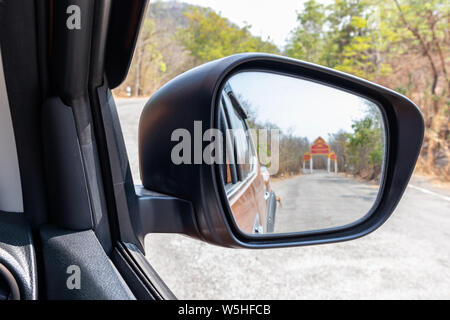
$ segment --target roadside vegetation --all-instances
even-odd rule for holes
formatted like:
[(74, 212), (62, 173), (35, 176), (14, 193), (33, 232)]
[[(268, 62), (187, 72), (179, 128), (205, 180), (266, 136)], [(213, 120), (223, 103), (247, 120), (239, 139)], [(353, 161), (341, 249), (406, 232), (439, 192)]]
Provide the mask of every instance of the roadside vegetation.
[(337, 154), (339, 172), (343, 172), (370, 181), (379, 181), (385, 154), (385, 146), (386, 146), (383, 123), (380, 113), (372, 107), (368, 111), (366, 116), (362, 119), (358, 120), (354, 120), (352, 125), (353, 133), (341, 131), (335, 134), (330, 135), (328, 141), (330, 148)]
[[(203, 63), (235, 53), (257, 51), (284, 55), (331, 67), (381, 84), (408, 96), (421, 108), (425, 118), (426, 129), (425, 138), (417, 170), (422, 173), (438, 176), (442, 181), (450, 179), (450, 31), (450, 3), (446, 0), (336, 0), (330, 5), (323, 5), (317, 0), (310, 0), (305, 3), (297, 18), (298, 24), (288, 37), (288, 42), (284, 48), (278, 48), (269, 40), (250, 34), (251, 26), (238, 26), (211, 9), (188, 5), (181, 2), (152, 2), (142, 29), (128, 78), (114, 93), (120, 96), (126, 96), (129, 87), (131, 96), (150, 96), (165, 83), (182, 72)], [(339, 132), (329, 137), (328, 142), (340, 158), (345, 159), (338, 169), (350, 170), (356, 175), (369, 179), (375, 179), (380, 169), (379, 128), (375, 118), (369, 116), (353, 125), (354, 133)], [(305, 138), (294, 137), (286, 131), (279, 146), (291, 152), (282, 153), (281, 163), (287, 172), (300, 168), (301, 162), (295, 152), (307, 149)]]

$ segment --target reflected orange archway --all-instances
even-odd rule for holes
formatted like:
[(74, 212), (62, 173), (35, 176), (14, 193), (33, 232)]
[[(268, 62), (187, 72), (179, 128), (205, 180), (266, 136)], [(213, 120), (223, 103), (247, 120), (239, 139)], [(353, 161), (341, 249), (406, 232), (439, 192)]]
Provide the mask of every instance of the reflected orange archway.
[(337, 157), (335, 152), (330, 152), (330, 147), (322, 137), (318, 137), (313, 143), (310, 148), (310, 153), (306, 152), (303, 157), (303, 171), (306, 172), (306, 162), (310, 161), (310, 173), (313, 173), (313, 156), (326, 155), (328, 158), (328, 172), (330, 172), (331, 162), (333, 160), (334, 164), (335, 173), (337, 173)]
[(328, 156), (330, 152), (330, 148), (326, 142), (321, 136), (314, 141), (312, 146), (310, 148), (310, 153), (312, 156), (319, 155), (326, 155)]

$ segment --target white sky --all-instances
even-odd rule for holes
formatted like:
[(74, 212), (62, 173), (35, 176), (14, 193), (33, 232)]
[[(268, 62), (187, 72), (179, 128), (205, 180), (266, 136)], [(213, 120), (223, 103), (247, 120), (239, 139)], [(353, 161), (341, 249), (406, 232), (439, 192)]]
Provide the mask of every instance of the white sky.
[[(284, 46), (286, 39), (297, 24), (297, 13), (303, 9), (303, 5), (306, 0), (280, 0), (276, 1), (272, 0), (187, 0), (183, 1), (179, 1), (211, 8), (241, 27), (246, 22), (252, 26), (252, 34), (265, 38), (270, 37), (274, 43), (280, 47)], [(324, 4), (329, 4), (333, 0), (321, 0), (317, 1)], [(166, 1), (175, 1), (173, 0), (163, 0)]]
[(343, 130), (347, 132), (353, 132), (351, 126), (354, 120), (365, 118), (368, 107), (364, 102), (366, 100), (352, 94), (323, 85), (301, 79), (267, 73), (253, 72), (243, 72), (232, 77), (229, 81), (233, 91), (240, 95), (250, 103), (256, 111), (258, 123), (269, 121), (275, 124), (285, 133), (292, 128), (294, 136), (305, 137), (311, 142), (320, 136), (327, 141), (328, 135)]

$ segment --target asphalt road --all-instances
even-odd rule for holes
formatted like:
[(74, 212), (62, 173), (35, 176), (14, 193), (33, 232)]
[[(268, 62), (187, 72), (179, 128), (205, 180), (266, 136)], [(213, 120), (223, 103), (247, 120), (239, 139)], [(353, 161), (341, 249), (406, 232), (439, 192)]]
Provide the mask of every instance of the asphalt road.
[[(422, 177), (414, 177), (403, 198), (393, 215), (380, 229), (364, 238), (344, 243), (309, 247), (268, 250), (240, 250), (219, 248), (178, 235), (150, 235), (146, 237), (146, 256), (162, 278), (179, 298), (194, 299), (450, 299), (450, 190), (436, 187)], [(119, 100), (118, 107), (134, 177), (138, 184), (137, 127), (140, 113), (146, 100)]]
[(354, 222), (360, 219), (367, 214), (376, 201), (378, 193), (378, 185), (372, 185), (356, 181), (346, 177), (325, 171), (315, 170), (313, 174), (307, 174), (276, 181), (271, 183), (273, 189), (277, 196), (281, 197), (281, 205), (278, 205), (276, 213), (275, 233), (279, 233), (307, 231), (343, 226)]

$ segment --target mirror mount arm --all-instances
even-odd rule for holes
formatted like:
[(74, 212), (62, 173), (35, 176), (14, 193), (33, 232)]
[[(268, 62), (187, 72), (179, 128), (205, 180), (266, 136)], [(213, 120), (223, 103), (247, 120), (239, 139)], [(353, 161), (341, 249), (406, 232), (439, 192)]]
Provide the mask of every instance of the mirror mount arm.
[(181, 234), (197, 238), (199, 233), (196, 225), (194, 209), (192, 203), (178, 198), (153, 192), (145, 189), (141, 186), (136, 186), (137, 204), (137, 223), (134, 225), (138, 228), (137, 233), (142, 242), (144, 236), (151, 233), (156, 234), (160, 233), (169, 234)]

